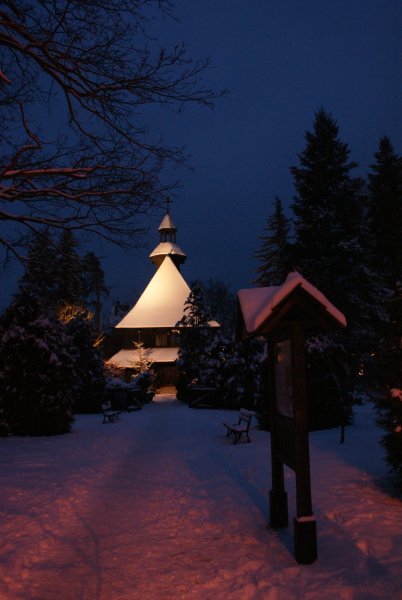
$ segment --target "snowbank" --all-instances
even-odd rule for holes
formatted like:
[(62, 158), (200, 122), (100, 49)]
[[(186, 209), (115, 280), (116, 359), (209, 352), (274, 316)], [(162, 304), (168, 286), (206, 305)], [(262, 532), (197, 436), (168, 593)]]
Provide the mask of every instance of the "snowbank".
[[(313, 503), (318, 529), (318, 560), (311, 566), (299, 566), (292, 556), (292, 529), (273, 531), (267, 528), (268, 494), (270, 484), (269, 433), (251, 430), (252, 444), (242, 443), (234, 446), (226, 436), (221, 421), (235, 418), (235, 414), (216, 410), (195, 411), (166, 398), (146, 405), (142, 411), (122, 415), (120, 422), (104, 426), (100, 415), (79, 415), (70, 435), (48, 438), (18, 438), (0, 439), (1, 482), (0, 521), (0, 599), (5, 600), (137, 600), (172, 599), (291, 600), (298, 599), (355, 600), (402, 598), (402, 502), (385, 491), (390, 482), (370, 407), (360, 408), (355, 425), (347, 430), (346, 444), (340, 446), (338, 430), (311, 433)], [(295, 507), (293, 473), (286, 471), (290, 513)]]

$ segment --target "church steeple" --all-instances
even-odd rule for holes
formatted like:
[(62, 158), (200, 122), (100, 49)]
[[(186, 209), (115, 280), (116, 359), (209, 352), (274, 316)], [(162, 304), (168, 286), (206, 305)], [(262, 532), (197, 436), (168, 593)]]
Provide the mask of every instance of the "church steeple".
[(152, 262), (159, 268), (166, 256), (171, 256), (170, 257), (179, 271), (180, 270), (180, 266), (186, 259), (186, 254), (176, 245), (176, 234), (177, 230), (169, 212), (169, 205), (171, 201), (168, 197), (166, 200), (166, 212), (158, 228), (160, 235), (160, 242), (158, 245), (149, 256)]

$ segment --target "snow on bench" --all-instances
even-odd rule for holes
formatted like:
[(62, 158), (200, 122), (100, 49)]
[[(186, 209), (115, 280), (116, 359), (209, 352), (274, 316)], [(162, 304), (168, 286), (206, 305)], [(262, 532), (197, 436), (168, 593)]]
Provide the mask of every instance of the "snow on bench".
[(249, 435), (249, 431), (253, 414), (255, 412), (241, 408), (239, 414), (238, 420), (236, 424), (232, 424), (222, 423), (227, 429), (227, 437), (232, 434), (234, 435), (234, 444), (236, 444), (240, 439), (242, 435), (246, 436), (248, 442), (251, 442)]
[(112, 407), (110, 400), (106, 402), (102, 403), (103, 420), (103, 424), (107, 423), (108, 422), (112, 423), (119, 419), (120, 411), (113, 410)]

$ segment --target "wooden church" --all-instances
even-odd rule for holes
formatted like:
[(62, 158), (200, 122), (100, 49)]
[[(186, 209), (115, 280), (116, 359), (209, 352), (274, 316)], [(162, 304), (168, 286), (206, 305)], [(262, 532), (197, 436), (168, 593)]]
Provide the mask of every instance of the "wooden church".
[(177, 230), (169, 212), (169, 202), (167, 202), (167, 210), (158, 229), (160, 237), (159, 243), (149, 256), (156, 268), (155, 274), (133, 308), (116, 324), (112, 335), (115, 348), (121, 348), (107, 361), (118, 367), (128, 369), (132, 366), (138, 352), (135, 348), (133, 342), (143, 342), (146, 357), (152, 364), (152, 369), (157, 373), (159, 386), (176, 385), (178, 373), (175, 363), (178, 356), (178, 340), (175, 331), (175, 324), (183, 317), (184, 305), (191, 291), (179, 269), (186, 259), (186, 255), (176, 243), (176, 236)]

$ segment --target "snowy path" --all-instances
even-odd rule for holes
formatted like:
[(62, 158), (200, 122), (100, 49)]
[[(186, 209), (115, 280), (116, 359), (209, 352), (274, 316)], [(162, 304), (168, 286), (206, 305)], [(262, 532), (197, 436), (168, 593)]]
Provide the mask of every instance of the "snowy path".
[[(338, 431), (317, 432), (311, 435), (313, 498), (318, 528), (318, 562), (302, 567), (293, 560), (291, 528), (275, 532), (267, 529), (267, 497), (270, 484), (268, 433), (252, 430), (252, 444), (232, 445), (224, 436), (222, 420), (235, 417), (233, 413), (212, 410), (194, 411), (175, 402), (153, 402), (137, 413), (124, 414), (118, 424), (102, 425), (100, 416), (79, 416), (72, 434), (52, 438), (0, 439), (0, 481), (2, 492), (0, 503), (0, 600), (185, 600), (189, 599), (274, 600), (314, 599), (341, 600), (402, 599), (402, 503), (381, 490), (388, 478), (377, 442), (379, 433), (372, 424), (371, 411), (368, 407), (360, 408), (356, 425), (348, 430), (346, 444), (340, 447)], [(290, 513), (294, 510), (293, 473), (286, 472)]]

